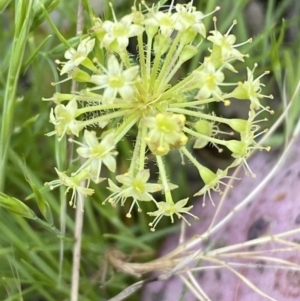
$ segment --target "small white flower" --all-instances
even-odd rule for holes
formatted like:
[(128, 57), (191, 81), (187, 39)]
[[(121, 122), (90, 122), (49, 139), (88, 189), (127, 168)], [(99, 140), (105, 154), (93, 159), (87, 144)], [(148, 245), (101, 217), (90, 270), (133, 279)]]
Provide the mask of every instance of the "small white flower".
[(107, 166), (110, 171), (115, 172), (116, 168), (116, 161), (114, 156), (118, 153), (111, 151), (115, 148), (114, 139), (114, 135), (111, 133), (107, 135), (99, 142), (96, 136), (96, 133), (85, 130), (84, 135), (85, 144), (79, 144), (83, 146), (77, 148), (77, 153), (82, 157), (88, 159), (84, 167), (85, 169), (88, 165), (88, 169), (91, 175), (91, 179), (96, 183), (101, 182), (102, 178), (99, 177), (101, 172), (102, 163)]
[(223, 193), (220, 187), (221, 184), (225, 186), (229, 186), (230, 188), (233, 186), (230, 186), (222, 181), (223, 179), (230, 178), (230, 176), (227, 176), (228, 169), (224, 170), (218, 169), (216, 173), (212, 172), (211, 170), (204, 166), (203, 166), (198, 170), (201, 177), (204, 183), (204, 187), (194, 194), (194, 196), (198, 196), (203, 195), (203, 200), (202, 205), (204, 208), (206, 199), (206, 194), (208, 194), (210, 200), (213, 206), (215, 206), (214, 202), (213, 202), (211, 194), (211, 190), (213, 190), (221, 194)]
[(87, 37), (80, 42), (77, 49), (71, 48), (70, 49), (66, 51), (64, 56), (68, 61), (66, 62), (61, 70), (60, 75), (62, 75), (69, 72), (75, 67), (79, 66), (87, 57), (89, 53), (93, 50), (95, 43), (95, 39), (90, 39), (90, 37)]
[[(210, 31), (211, 35), (206, 39), (210, 41), (216, 46), (220, 47), (221, 57), (224, 63), (233, 60), (237, 60), (244, 61), (242, 57), (246, 56), (235, 48), (240, 46), (243, 44), (236, 44), (235, 46), (236, 39), (235, 35), (231, 34), (229, 34), (234, 25), (238, 22), (234, 21), (232, 25), (224, 35), (223, 35), (217, 30), (216, 25), (216, 18), (214, 18), (215, 26), (215, 30)], [(228, 63), (226, 67), (235, 72), (237, 71)], [(247, 41), (248, 42), (251, 40)]]
[(113, 192), (103, 203), (107, 201), (111, 203), (114, 207), (120, 201), (122, 206), (128, 198), (132, 198), (133, 200), (132, 204), (126, 216), (131, 218), (131, 211), (135, 203), (138, 207), (138, 210), (141, 211), (139, 206), (138, 201), (151, 201), (156, 202), (151, 193), (159, 191), (163, 188), (161, 184), (147, 183), (150, 177), (150, 173), (148, 169), (146, 170), (139, 170), (135, 177), (127, 173), (122, 175), (118, 175), (116, 178), (119, 183), (123, 184), (123, 186), (119, 187), (113, 183), (110, 179), (108, 179), (109, 183), (108, 189)]
[(66, 134), (71, 134), (71, 133), (77, 136), (79, 135), (79, 131), (81, 130), (79, 123), (75, 118), (76, 118), (77, 108), (77, 103), (75, 99), (73, 99), (65, 106), (66, 105), (59, 104), (54, 108), (54, 112), (52, 108), (50, 114), (50, 122), (54, 124), (55, 126), (55, 132), (49, 134), (49, 135), (56, 134), (60, 139)]
[(144, 27), (134, 24), (132, 24), (132, 20), (133, 16), (132, 15), (128, 15), (124, 17), (119, 21), (115, 20), (114, 22), (108, 20), (103, 22), (102, 29), (106, 32), (101, 42), (101, 47), (109, 48), (110, 45), (115, 41), (119, 50), (125, 50), (129, 43), (129, 38), (135, 36), (140, 35), (144, 31)]
[(119, 63), (116, 57), (112, 55), (109, 58), (107, 64), (108, 65), (107, 69), (103, 75), (95, 75), (91, 76), (91, 82), (97, 85), (97, 89), (105, 89), (102, 100), (104, 104), (112, 103), (116, 97), (118, 92), (122, 99), (128, 101), (132, 100), (135, 91), (133, 87), (133, 82), (134, 78), (138, 75), (139, 68), (138, 66), (134, 66), (124, 70), (122, 64)]
[(184, 115), (180, 114), (164, 113), (165, 114), (160, 113), (153, 117), (148, 117), (143, 120), (143, 124), (149, 128), (149, 131), (145, 139), (151, 151), (155, 154), (161, 156), (166, 155), (171, 149), (175, 148), (179, 148), (186, 144), (188, 138), (184, 135), (183, 131), (184, 125), (186, 120)]
[(210, 41), (216, 45), (221, 46), (222, 58), (225, 61), (229, 59), (238, 59), (242, 60), (243, 56), (238, 50), (234, 48), (234, 44), (236, 40), (236, 38), (233, 34), (227, 35), (223, 35), (219, 32), (215, 30), (210, 32), (213, 34), (207, 38)]
[(202, 135), (202, 137), (200, 137), (196, 138), (193, 148), (198, 149), (200, 149), (206, 146), (209, 142), (210, 141), (206, 138), (209, 137), (210, 137), (217, 132), (214, 128), (218, 128), (215, 126), (214, 126), (213, 122), (208, 121), (203, 119), (199, 119), (196, 123), (195, 121), (194, 127), (197, 132), (198, 133)]
[(69, 190), (73, 190), (71, 200), (69, 201), (69, 205), (74, 207), (75, 208), (76, 207), (77, 195), (75, 194), (79, 193), (85, 196), (93, 195), (94, 191), (94, 190), (90, 188), (88, 188), (89, 182), (89, 180), (87, 184), (87, 187), (83, 186), (82, 187), (82, 182), (89, 179), (90, 178), (90, 174), (85, 170), (82, 171), (76, 175), (68, 177), (64, 172), (60, 172), (56, 167), (55, 169), (59, 177), (59, 179), (45, 184), (49, 186), (51, 190), (62, 185), (66, 186), (67, 188), (65, 192), (65, 194), (67, 194)]
[(195, 77), (199, 82), (199, 86), (201, 87), (196, 96), (197, 99), (206, 99), (210, 97), (211, 97), (211, 95), (219, 99), (222, 99), (222, 92), (220, 88), (217, 86), (220, 84), (224, 81), (224, 75), (220, 70), (216, 70), (215, 67), (208, 57), (206, 58), (203, 65), (204, 69), (200, 71), (195, 71)]
[(201, 12), (196, 10), (196, 7), (192, 6), (191, 3), (185, 5), (179, 4), (176, 5), (176, 11), (178, 11), (172, 15), (176, 18), (175, 29), (179, 31), (185, 31), (190, 28), (195, 31), (202, 35), (204, 38), (206, 35), (206, 30), (204, 25), (201, 20), (206, 16)]
[(261, 108), (265, 110), (269, 110), (268, 109), (263, 107), (260, 103), (259, 99), (261, 99), (265, 97), (273, 99), (272, 95), (266, 96), (268, 95), (261, 94), (262, 87), (265, 85), (260, 82), (261, 77), (262, 77), (270, 72), (267, 71), (255, 79), (254, 78), (254, 72), (257, 66), (257, 64), (255, 64), (253, 69), (252, 70), (247, 67), (247, 81), (242, 82), (238, 83), (238, 85), (236, 89), (229, 95), (231, 95), (236, 98), (241, 99), (249, 99), (251, 103), (250, 108), (256, 110), (260, 109)]
[(151, 231), (155, 231), (156, 226), (163, 216), (169, 216), (173, 224), (174, 220), (173, 215), (175, 215), (180, 219), (182, 218), (190, 227), (190, 223), (187, 220), (183, 215), (183, 214), (187, 214), (195, 218), (195, 219), (199, 219), (196, 216), (189, 212), (193, 207), (194, 206), (184, 207), (187, 203), (188, 202), (188, 198), (180, 200), (176, 203), (159, 202), (156, 204), (158, 209), (157, 211), (151, 212), (146, 213), (151, 216), (155, 216), (155, 219), (148, 225), (151, 226)]
[(165, 13), (160, 11), (156, 12), (151, 12), (151, 17), (148, 17), (144, 22), (145, 25), (155, 26), (159, 27), (161, 32), (163, 36), (168, 37), (170, 37), (173, 32), (175, 28), (176, 20), (176, 16), (175, 16), (169, 12)]
[[(123, 187), (117, 189), (119, 193), (119, 189), (122, 191), (122, 195), (127, 198), (131, 197), (137, 200), (142, 201), (155, 201), (151, 194), (158, 191), (162, 189), (162, 185), (160, 184), (147, 183), (150, 177), (150, 173), (148, 169), (146, 170), (141, 170), (134, 176), (129, 175), (131, 174), (126, 173), (122, 175), (118, 175), (116, 178), (118, 182), (124, 185)], [(114, 189), (109, 188), (113, 191)]]

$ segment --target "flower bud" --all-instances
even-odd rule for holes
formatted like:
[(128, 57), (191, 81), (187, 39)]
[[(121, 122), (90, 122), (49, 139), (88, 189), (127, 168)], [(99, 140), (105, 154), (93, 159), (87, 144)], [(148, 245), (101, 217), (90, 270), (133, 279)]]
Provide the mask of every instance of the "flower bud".
[(81, 70), (78, 68), (74, 68), (71, 75), (72, 79), (77, 81), (78, 82), (89, 82), (90, 80), (90, 75), (86, 72), (82, 70)]
[(163, 36), (165, 35), (160, 34), (156, 36), (155, 39), (153, 47), (154, 52), (157, 54), (159, 52), (161, 54), (163, 54), (167, 52), (169, 48), (171, 43), (171, 39), (168, 37)]
[(2, 207), (7, 210), (12, 212), (13, 213), (26, 218), (32, 219), (36, 219), (37, 217), (35, 214), (29, 207), (19, 200), (17, 198), (11, 197), (1, 192), (0, 193), (0, 207)]
[(149, 25), (145, 27), (146, 32), (147, 36), (153, 38), (155, 34), (156, 34), (158, 30), (158, 26)]
[(249, 126), (249, 122), (248, 120), (238, 119), (228, 119), (226, 122), (232, 129), (239, 133), (242, 133), (247, 131)]
[(205, 135), (210, 137), (211, 136), (212, 136), (213, 127), (213, 123), (203, 119), (199, 120), (194, 124), (194, 127), (199, 134)]
[(182, 35), (181, 43), (185, 45), (191, 43), (195, 38), (197, 34), (198, 33), (194, 30), (190, 29), (186, 31), (185, 32), (183, 36)]
[(196, 47), (192, 45), (185, 45), (183, 49), (179, 59), (181, 63), (183, 63), (187, 61), (196, 55), (198, 51), (197, 47)]
[(201, 165), (201, 168), (199, 168), (199, 172), (202, 179), (205, 184), (206, 185), (215, 184), (216, 178), (217, 180), (217, 175), (205, 166)]
[(225, 141), (227, 142), (223, 144), (232, 152), (232, 156), (235, 157), (244, 157), (247, 153), (247, 145), (244, 141), (232, 140), (228, 140), (230, 141)]

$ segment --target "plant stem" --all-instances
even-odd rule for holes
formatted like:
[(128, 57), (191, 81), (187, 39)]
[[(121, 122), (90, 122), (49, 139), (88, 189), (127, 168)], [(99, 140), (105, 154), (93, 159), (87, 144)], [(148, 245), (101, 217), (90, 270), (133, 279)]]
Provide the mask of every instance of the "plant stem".
[[(72, 271), (71, 292), (71, 296), (70, 301), (77, 301), (78, 299), (79, 284), (80, 272), (81, 250), (82, 232), (84, 214), (83, 216), (84, 200), (85, 202), (84, 196), (80, 193), (78, 193), (78, 205), (76, 209), (75, 231), (74, 235), (75, 241), (73, 248), (73, 264)], [(77, 17), (77, 26), (76, 31), (77, 35), (81, 35), (83, 28), (83, 17), (84, 9), (82, 1), (79, 0), (78, 6)], [(72, 83), (72, 91), (77, 91), (77, 84), (74, 80)], [(80, 183), (81, 186), (85, 187), (85, 180)]]
[(15, 12), (15, 30), (11, 52), (9, 67), (6, 84), (3, 105), (3, 110), (2, 121), (0, 125), (0, 191), (4, 191), (5, 180), (5, 176), (8, 152), (10, 144), (11, 134), (13, 125), (15, 102), (16, 104), (16, 91), (26, 45), (33, 15), (32, 14), (32, 10), (33, 0), (28, 1), (19, 1)]

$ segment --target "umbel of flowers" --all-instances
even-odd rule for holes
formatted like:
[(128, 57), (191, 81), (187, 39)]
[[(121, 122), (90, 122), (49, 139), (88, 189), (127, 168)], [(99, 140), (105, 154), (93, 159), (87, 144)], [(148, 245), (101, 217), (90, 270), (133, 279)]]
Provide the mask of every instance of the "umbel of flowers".
[[(55, 93), (51, 100), (56, 104), (50, 113), (50, 121), (56, 129), (47, 135), (56, 135), (59, 140), (66, 135), (71, 135), (70, 141), (78, 145), (77, 154), (81, 159), (72, 172), (56, 171), (59, 179), (46, 184), (52, 189), (63, 184), (73, 193), (69, 204), (75, 207), (77, 192), (87, 196), (95, 192), (90, 186), (91, 181), (97, 184), (106, 179), (101, 177), (103, 165), (116, 176), (112, 179), (108, 179), (108, 189), (111, 193), (103, 203), (109, 203), (113, 206), (130, 204), (126, 217), (131, 217), (131, 211), (135, 207), (142, 212), (142, 202), (153, 202), (157, 209), (147, 213), (155, 218), (150, 224), (152, 232), (163, 216), (169, 216), (173, 222), (174, 215), (188, 222), (185, 215), (195, 216), (189, 212), (193, 206), (187, 206), (188, 198), (176, 200), (177, 185), (170, 183), (163, 159), (171, 152), (176, 152), (196, 167), (204, 185), (195, 195), (203, 195), (203, 206), (207, 194), (212, 202), (211, 190), (222, 192), (222, 186), (230, 168), (243, 164), (246, 172), (254, 175), (245, 161), (253, 149), (268, 149), (257, 145), (255, 141), (259, 127), (255, 118), (263, 110), (271, 111), (260, 104), (260, 99), (266, 97), (272, 98), (261, 93), (262, 84), (260, 80), (265, 73), (255, 77), (256, 64), (252, 70), (247, 67), (247, 77), (236, 83), (226, 83), (226, 75), (237, 70), (233, 67), (236, 60), (243, 62), (246, 55), (239, 52), (235, 36), (230, 33), (235, 21), (225, 34), (218, 32), (214, 16), (214, 30), (207, 32), (202, 20), (208, 16), (197, 10), (191, 3), (172, 5), (165, 11), (157, 5), (150, 8), (143, 2), (142, 6), (132, 7), (131, 13), (117, 20), (111, 4), (113, 20), (95, 19), (89, 35), (83, 35), (77, 48), (70, 48), (65, 53), (65, 62), (56, 62), (61, 65), (60, 74), (80, 83), (84, 88), (70, 94)], [(225, 146), (232, 152), (233, 162), (225, 169), (214, 172), (196, 160), (192, 153), (191, 148), (202, 148), (209, 143), (220, 150)], [(230, 105), (230, 98), (241, 99), (249, 109), (249, 116), (247, 120), (218, 117), (214, 112), (207, 112), (208, 104), (221, 101), (226, 106)], [(137, 132), (133, 147), (129, 170), (124, 174), (119, 174), (116, 167), (117, 145), (133, 127)], [(192, 72), (181, 79), (174, 80), (182, 65), (200, 52), (203, 41), (210, 44), (203, 59)], [(151, 177), (147, 164), (148, 155), (154, 156), (159, 172)], [(235, 139), (224, 139), (219, 128), (222, 123), (227, 126), (229, 133), (236, 132)], [(129, 41), (137, 46), (137, 54), (130, 53), (128, 49)], [(101, 136), (97, 137), (96, 132), (89, 129), (97, 127), (101, 129)], [(152, 194), (160, 192), (162, 201), (157, 201)], [(153, 178), (158, 180), (154, 183), (149, 180)]]

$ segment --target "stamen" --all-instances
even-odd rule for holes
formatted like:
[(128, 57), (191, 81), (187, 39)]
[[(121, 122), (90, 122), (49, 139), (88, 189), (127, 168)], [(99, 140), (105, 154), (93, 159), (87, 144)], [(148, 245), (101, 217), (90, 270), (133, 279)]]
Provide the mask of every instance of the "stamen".
[(226, 33), (225, 36), (228, 36), (232, 29), (237, 23), (237, 22), (235, 19), (232, 24)]
[(206, 203), (205, 201), (206, 197), (206, 192), (203, 196), (202, 207), (205, 207)]
[(73, 78), (71, 77), (67, 77), (67, 78), (62, 80), (58, 82), (51, 82), (52, 87), (53, 86), (56, 86), (57, 85), (65, 82)]
[(81, 146), (86, 147), (86, 145), (78, 141), (73, 139), (74, 138), (70, 138), (69, 137), (68, 142), (73, 143), (74, 143)]
[(245, 159), (243, 159), (243, 164), (244, 162), (243, 166), (245, 171), (245, 175), (247, 176), (249, 175), (248, 171), (249, 171), (252, 177), (255, 178), (256, 178), (256, 174), (254, 174), (250, 168), (250, 167)]
[(149, 226), (152, 228), (150, 229), (153, 233), (155, 231), (155, 227), (156, 227), (158, 223), (161, 219), (163, 216), (164, 215), (160, 215), (156, 216), (154, 220), (150, 223), (149, 222)]
[(216, 23), (217, 21), (217, 17), (214, 16), (213, 18), (214, 26), (214, 30), (217, 31), (217, 27)]
[(269, 131), (267, 130), (269, 129), (264, 129), (264, 130), (258, 133), (253, 136), (254, 139), (263, 134)]
[[(191, 225), (184, 216), (180, 214), (179, 216), (178, 214), (178, 219), (182, 219), (181, 218), (185, 221), (188, 226), (192, 226)], [(189, 215), (189, 212), (187, 212), (188, 213)], [(190, 215), (191, 215), (192, 214), (190, 214)]]
[(170, 5), (168, 13), (171, 14), (172, 11), (174, 7), (174, 0), (172, 0), (171, 4)]
[[(208, 16), (213, 14), (222, 8), (218, 6), (213, 10), (213, 11), (202, 16), (202, 19)], [(217, 19), (215, 16), (213, 19), (214, 23), (215, 22)], [(216, 31), (216, 26), (215, 29)], [(215, 18), (215, 21), (214, 20)]]
[(213, 207), (215, 207), (215, 205), (211, 196), (210, 190), (208, 190), (208, 194)]
[[(250, 38), (244, 42), (242, 42), (238, 44), (233, 45), (234, 48), (239, 47), (248, 43), (252, 43), (252, 38)], [(243, 55), (246, 56), (248, 57), (248, 53), (247, 55)]]
[(109, 4), (109, 5), (111, 9), (113, 18), (116, 24), (117, 22), (118, 24), (118, 21), (115, 14), (113, 7), (113, 5), (110, 1)]

